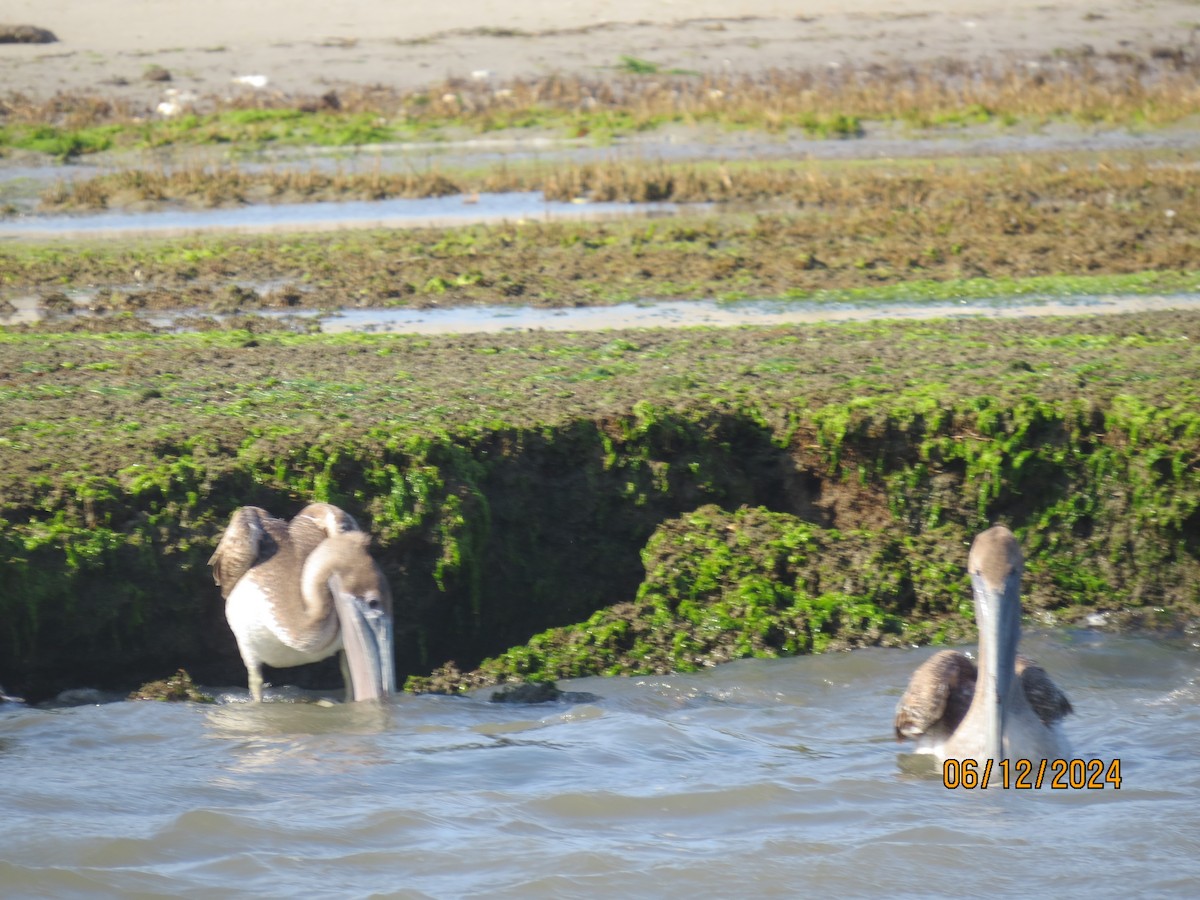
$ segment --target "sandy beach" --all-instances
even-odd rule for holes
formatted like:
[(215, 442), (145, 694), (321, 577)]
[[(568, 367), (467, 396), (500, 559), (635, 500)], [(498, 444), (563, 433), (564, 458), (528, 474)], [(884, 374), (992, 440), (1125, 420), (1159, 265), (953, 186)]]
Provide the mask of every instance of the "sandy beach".
[[(936, 6), (927, 0), (818, 0), (801, 4), (767, 0), (651, 0), (598, 0), (569, 4), (547, 0), (464, 0), (435, 7), (370, 0), (348, 0), (335, 8), (308, 0), (210, 0), (201, 4), (173, 0), (7, 0), (0, 8), (0, 24), (30, 24), (51, 30), (59, 40), (49, 44), (0, 44), (0, 92), (19, 92), (37, 100), (61, 92), (95, 93), (153, 103), (167, 87), (204, 94), (252, 89), (234, 80), (259, 75), (266, 91), (316, 94), (337, 86), (375, 84), (408, 89), (454, 77), (503, 80), (563, 72), (604, 74), (615, 70), (624, 55), (647, 60), (663, 68), (710, 72), (867, 65), (938, 59), (1044, 60), (1065, 53), (1148, 53), (1196, 41), (1200, 9), (1186, 0), (1060, 0), (1056, 2), (957, 0)], [(152, 65), (167, 70), (171, 82), (146, 80)]]

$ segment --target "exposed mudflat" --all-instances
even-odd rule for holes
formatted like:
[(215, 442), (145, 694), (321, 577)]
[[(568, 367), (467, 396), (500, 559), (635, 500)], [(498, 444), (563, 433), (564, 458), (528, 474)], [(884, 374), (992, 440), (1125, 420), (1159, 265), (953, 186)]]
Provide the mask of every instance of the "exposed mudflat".
[[(804, 4), (803, 11), (781, 0), (741, 0), (735, 5), (709, 0), (687, 2), (615, 0), (575, 3), (529, 0), (516, 5), (470, 0), (429, 8), (372, 0), (356, 0), (333, 9), (321, 3), (262, 0), (250, 10), (239, 0), (214, 0), (201, 4), (144, 3), (133, 0), (96, 0), (83, 5), (65, 0), (8, 0), (5, 20), (37, 24), (52, 31), (59, 41), (42, 45), (0, 45), (0, 84), (33, 97), (102, 88), (153, 107), (167, 88), (198, 93), (262, 91), (319, 94), (342, 85), (382, 84), (413, 88), (448, 77), (489, 80), (614, 69), (624, 56), (650, 60), (667, 70), (759, 72), (775, 69), (923, 62), (945, 58), (1041, 59), (1056, 52), (1137, 53), (1184, 44), (1198, 23), (1194, 4), (1181, 0), (1133, 3), (1122, 0), (994, 3), (989, 0), (960, 0), (935, 4), (925, 0), (824, 0)], [(148, 77), (152, 65), (170, 74), (169, 82)]]

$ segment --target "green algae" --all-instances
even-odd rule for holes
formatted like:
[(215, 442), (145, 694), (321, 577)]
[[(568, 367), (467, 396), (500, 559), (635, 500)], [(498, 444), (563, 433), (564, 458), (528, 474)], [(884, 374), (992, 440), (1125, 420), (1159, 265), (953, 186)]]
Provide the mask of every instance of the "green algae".
[[(1101, 425), (1094, 407), (1026, 402), (1005, 410), (983, 397), (959, 409), (946, 405), (932, 435), (895, 407), (866, 419), (842, 409), (842, 422), (872, 423), (864, 430), (848, 427), (826, 445), (825, 466), (848, 475), (833, 447), (843, 445), (859, 459), (869, 453), (895, 515), (887, 530), (838, 531), (788, 513), (746, 507), (732, 511), (709, 505), (660, 526), (642, 552), (645, 575), (634, 600), (606, 607), (581, 623), (549, 630), (464, 674), (451, 666), (409, 681), (409, 690), (461, 691), (482, 685), (527, 679), (688, 671), (737, 658), (781, 656), (866, 645), (903, 645), (965, 638), (973, 632), (973, 614), (965, 571), (965, 551), (975, 533), (998, 519), (1015, 525), (1028, 557), (1025, 608), (1041, 622), (1076, 622), (1093, 610), (1120, 611), (1126, 621), (1142, 627), (1195, 623), (1200, 594), (1195, 585), (1200, 499), (1197, 489), (1197, 410), (1173, 409), (1165, 416), (1120, 397)], [(1137, 433), (1146, 419), (1171, 422), (1170, 432), (1190, 447), (1169, 456), (1160, 449), (1126, 455), (1112, 447)], [(898, 465), (871, 440), (879, 426), (914, 436), (907, 451), (920, 462)], [(990, 437), (985, 445), (960, 439), (967, 428)]]
[(108, 124), (79, 128), (62, 127), (47, 123), (0, 126), (0, 147), (10, 147), (45, 154), (65, 163), (78, 156), (101, 152), (109, 149), (128, 132), (127, 126), (116, 124)]
[(197, 688), (186, 670), (180, 669), (167, 679), (146, 683), (129, 695), (128, 700), (145, 700), (161, 702), (191, 702), (211, 704), (215, 702), (213, 697)]

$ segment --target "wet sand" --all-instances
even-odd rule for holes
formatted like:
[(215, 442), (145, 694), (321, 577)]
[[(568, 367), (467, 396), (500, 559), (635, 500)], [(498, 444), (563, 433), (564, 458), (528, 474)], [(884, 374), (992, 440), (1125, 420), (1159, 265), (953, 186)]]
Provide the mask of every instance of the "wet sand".
[[(1063, 53), (1151, 53), (1156, 48), (1186, 45), (1200, 24), (1200, 11), (1188, 0), (1060, 0), (1056, 3), (959, 0), (935, 5), (926, 0), (818, 0), (801, 5), (772, 0), (688, 0), (591, 0), (585, 4), (530, 0), (514, 4), (477, 0), (426, 6), (371, 0), (349, 0), (334, 7), (309, 0), (209, 0), (203, 3), (168, 3), (157, 0), (7, 0), (0, 21), (37, 25), (55, 32), (59, 42), (45, 45), (0, 45), (0, 86), (36, 99), (62, 91), (97, 93), (153, 104), (166, 88), (202, 94), (256, 90), (233, 79), (262, 75), (266, 84), (258, 90), (311, 94), (350, 84), (415, 87), (455, 77), (503, 80), (562, 72), (603, 74), (615, 70), (624, 55), (648, 60), (666, 69), (750, 72), (820, 66), (851, 66), (940, 59), (1041, 61)], [(170, 82), (145, 80), (145, 72), (152, 64), (170, 72)]]

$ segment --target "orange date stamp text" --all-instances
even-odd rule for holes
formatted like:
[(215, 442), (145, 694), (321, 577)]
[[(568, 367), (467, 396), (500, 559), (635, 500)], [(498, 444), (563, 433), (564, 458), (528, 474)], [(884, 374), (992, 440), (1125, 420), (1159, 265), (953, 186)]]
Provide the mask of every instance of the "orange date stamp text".
[(1022, 759), (986, 760), (982, 763), (972, 759), (960, 760), (947, 758), (942, 767), (943, 786), (948, 789), (974, 789), (992, 786), (1017, 789), (1039, 789), (1044, 786), (1059, 790), (1074, 790), (1121, 789), (1121, 760), (1079, 759), (1030, 760)]

